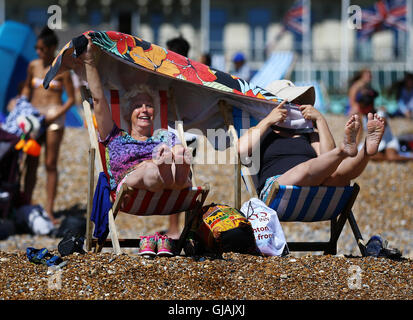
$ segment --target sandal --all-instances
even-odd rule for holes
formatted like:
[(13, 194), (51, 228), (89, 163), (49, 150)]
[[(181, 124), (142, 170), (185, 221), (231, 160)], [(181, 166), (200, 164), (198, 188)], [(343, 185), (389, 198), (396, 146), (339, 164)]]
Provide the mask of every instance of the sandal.
[(45, 248), (39, 249), (37, 249), (30, 247), (26, 249), (26, 253), (28, 258), (31, 263), (47, 265), (48, 267), (55, 266), (62, 267), (67, 264), (67, 261), (63, 261), (59, 256), (53, 255)]

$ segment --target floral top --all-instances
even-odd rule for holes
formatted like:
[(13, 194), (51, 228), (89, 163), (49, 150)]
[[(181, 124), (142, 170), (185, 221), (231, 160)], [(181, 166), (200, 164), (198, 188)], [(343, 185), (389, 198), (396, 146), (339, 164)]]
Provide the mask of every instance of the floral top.
[(99, 136), (99, 140), (105, 147), (105, 154), (107, 170), (110, 177), (110, 186), (111, 190), (115, 190), (118, 184), (126, 174), (134, 170), (138, 164), (146, 160), (150, 160), (160, 145), (165, 144), (171, 148), (177, 144), (181, 143), (175, 134), (164, 129), (155, 131), (154, 135), (149, 138), (145, 141), (140, 141), (133, 138), (130, 134), (114, 125), (114, 126), (110, 134), (103, 140)]

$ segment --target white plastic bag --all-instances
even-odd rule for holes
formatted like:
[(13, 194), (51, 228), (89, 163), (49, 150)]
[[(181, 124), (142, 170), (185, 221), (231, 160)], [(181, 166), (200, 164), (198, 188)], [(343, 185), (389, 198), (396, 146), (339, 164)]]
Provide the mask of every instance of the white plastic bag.
[(257, 246), (262, 254), (269, 256), (281, 256), (286, 246), (286, 240), (280, 223), (276, 211), (266, 206), (264, 202), (257, 198), (252, 198), (243, 204), (240, 210), (248, 219), (252, 225)]

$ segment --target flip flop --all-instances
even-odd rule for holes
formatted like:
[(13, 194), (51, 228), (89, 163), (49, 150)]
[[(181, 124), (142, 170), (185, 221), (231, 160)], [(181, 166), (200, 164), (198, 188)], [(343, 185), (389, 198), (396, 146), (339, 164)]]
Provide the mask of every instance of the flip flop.
[(45, 248), (39, 249), (37, 249), (30, 247), (26, 249), (26, 253), (28, 258), (31, 263), (47, 265), (48, 267), (55, 266), (62, 267), (67, 264), (67, 261), (63, 261), (59, 256), (53, 255)]

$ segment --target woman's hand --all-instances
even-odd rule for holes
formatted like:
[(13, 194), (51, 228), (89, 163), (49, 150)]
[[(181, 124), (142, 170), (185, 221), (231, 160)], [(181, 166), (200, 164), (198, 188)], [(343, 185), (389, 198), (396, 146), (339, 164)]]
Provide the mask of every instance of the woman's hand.
[(246, 132), (242, 135), (238, 141), (238, 152), (242, 158), (248, 157), (252, 155), (252, 151), (259, 145), (262, 137), (273, 124), (284, 121), (288, 114), (288, 110), (284, 108), (284, 104), (288, 101), (284, 100), (276, 107), (263, 119), (254, 127), (252, 127)]
[[(61, 116), (64, 114), (60, 111), (50, 111), (52, 112), (48, 112), (45, 116), (45, 121), (46, 125), (48, 125), (52, 123)], [(61, 109), (63, 108), (58, 108)]]
[(286, 118), (288, 114), (288, 110), (284, 108), (284, 104), (288, 101), (286, 100), (284, 100), (267, 115), (266, 119), (268, 122), (270, 126), (279, 122), (283, 122)]
[(83, 35), (87, 38), (88, 42), (88, 43), (86, 51), (79, 56), (80, 59), (83, 63), (95, 66), (97, 63), (100, 56), (100, 52), (93, 43), (90, 36), (87, 34)]
[(299, 108), (301, 112), (303, 115), (304, 119), (308, 120), (312, 120), (315, 121), (319, 120), (323, 117), (321, 113), (315, 108), (311, 105), (301, 105)]

